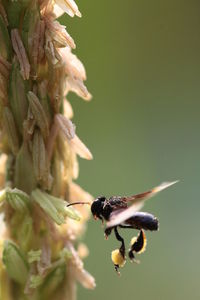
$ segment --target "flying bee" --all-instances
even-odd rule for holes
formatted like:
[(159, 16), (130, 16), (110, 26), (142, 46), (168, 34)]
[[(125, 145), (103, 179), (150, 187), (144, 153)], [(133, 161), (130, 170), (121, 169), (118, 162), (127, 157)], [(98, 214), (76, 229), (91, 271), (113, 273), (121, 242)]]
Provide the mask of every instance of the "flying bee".
[[(113, 196), (107, 199), (104, 195), (95, 199), (91, 205), (91, 212), (94, 218), (95, 219), (99, 219), (103, 222), (106, 221), (106, 226), (104, 232), (106, 239), (114, 230), (115, 237), (121, 244), (119, 248), (113, 251), (111, 257), (116, 271), (119, 275), (119, 268), (124, 266), (126, 259), (126, 249), (124, 240), (117, 229), (121, 228), (130, 229), (135, 229), (140, 231), (137, 237), (133, 237), (130, 244), (130, 248), (128, 252), (128, 255), (131, 261), (137, 262), (135, 259), (135, 253), (139, 254), (145, 251), (147, 241), (145, 233), (145, 230), (153, 231), (157, 231), (159, 226), (157, 218), (153, 215), (149, 213), (139, 211), (143, 206), (145, 201), (155, 195), (159, 192), (163, 190), (176, 183), (177, 181), (173, 182), (167, 182), (160, 185), (146, 192), (127, 197)], [(84, 204), (84, 202), (75, 202), (68, 205), (80, 204)]]

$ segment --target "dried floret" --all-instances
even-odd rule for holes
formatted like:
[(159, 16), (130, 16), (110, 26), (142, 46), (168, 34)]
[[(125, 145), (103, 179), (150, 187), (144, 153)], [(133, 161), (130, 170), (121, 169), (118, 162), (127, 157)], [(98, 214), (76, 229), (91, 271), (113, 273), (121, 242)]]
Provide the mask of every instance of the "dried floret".
[(26, 52), (26, 50), (25, 49), (19, 33), (18, 29), (12, 29), (11, 32), (11, 38), (13, 47), (19, 61), (21, 68), (21, 73), (24, 79), (24, 80), (29, 79), (30, 71), (30, 66)]
[(75, 0), (55, 0), (55, 3), (68, 14), (72, 17), (74, 17), (74, 15), (79, 16), (77, 17), (81, 17), (81, 14), (79, 10), (78, 11), (78, 7), (74, 1)]

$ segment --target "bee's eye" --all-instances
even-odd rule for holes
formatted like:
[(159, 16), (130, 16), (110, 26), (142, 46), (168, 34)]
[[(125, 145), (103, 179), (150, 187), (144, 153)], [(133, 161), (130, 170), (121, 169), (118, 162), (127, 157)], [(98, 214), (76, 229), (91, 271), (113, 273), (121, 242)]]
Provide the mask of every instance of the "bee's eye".
[(100, 197), (96, 199), (95, 199), (91, 206), (91, 211), (93, 215), (94, 216), (99, 217), (102, 212), (103, 206), (104, 201), (105, 203), (106, 198), (104, 197)]

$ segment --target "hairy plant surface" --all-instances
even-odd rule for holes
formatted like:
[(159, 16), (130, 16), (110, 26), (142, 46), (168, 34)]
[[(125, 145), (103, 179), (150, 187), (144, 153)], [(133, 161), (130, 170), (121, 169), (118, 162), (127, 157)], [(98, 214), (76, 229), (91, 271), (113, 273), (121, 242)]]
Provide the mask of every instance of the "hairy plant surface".
[(89, 208), (81, 206), (76, 209), (67, 206), (68, 202), (83, 201), (92, 201), (92, 197), (74, 182), (78, 175), (77, 155), (86, 159), (92, 159), (91, 153), (75, 133), (75, 126), (70, 120), (73, 116), (72, 108), (66, 97), (71, 90), (86, 100), (90, 100), (91, 96), (84, 84), (86, 77), (84, 66), (72, 52), (75, 47), (75, 43), (64, 27), (56, 20), (58, 16), (65, 12), (72, 17), (81, 15), (75, 2), (70, 0), (0, 0), (0, 122), (1, 132), (0, 149), (1, 153), (0, 160), (0, 203), (5, 223), (5, 232), (1, 238), (0, 287), (0, 300), (19, 299), (44, 300), (56, 299), (54, 300), (75, 299), (76, 293), (76, 281), (80, 282), (83, 286), (90, 289), (95, 287), (95, 282), (93, 278), (83, 267), (82, 259), (88, 253), (85, 245), (78, 242), (85, 229), (85, 224), (89, 215)]

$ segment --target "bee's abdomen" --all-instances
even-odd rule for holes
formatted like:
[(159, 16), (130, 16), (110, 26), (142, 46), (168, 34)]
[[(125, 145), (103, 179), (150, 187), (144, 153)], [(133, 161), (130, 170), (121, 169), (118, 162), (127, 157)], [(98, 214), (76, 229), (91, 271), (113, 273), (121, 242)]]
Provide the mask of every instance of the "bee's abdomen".
[(125, 221), (125, 224), (131, 225), (134, 229), (142, 229), (147, 230), (154, 231), (158, 230), (158, 221), (156, 217), (151, 214), (142, 212), (138, 212), (134, 214), (133, 215), (133, 216)]

